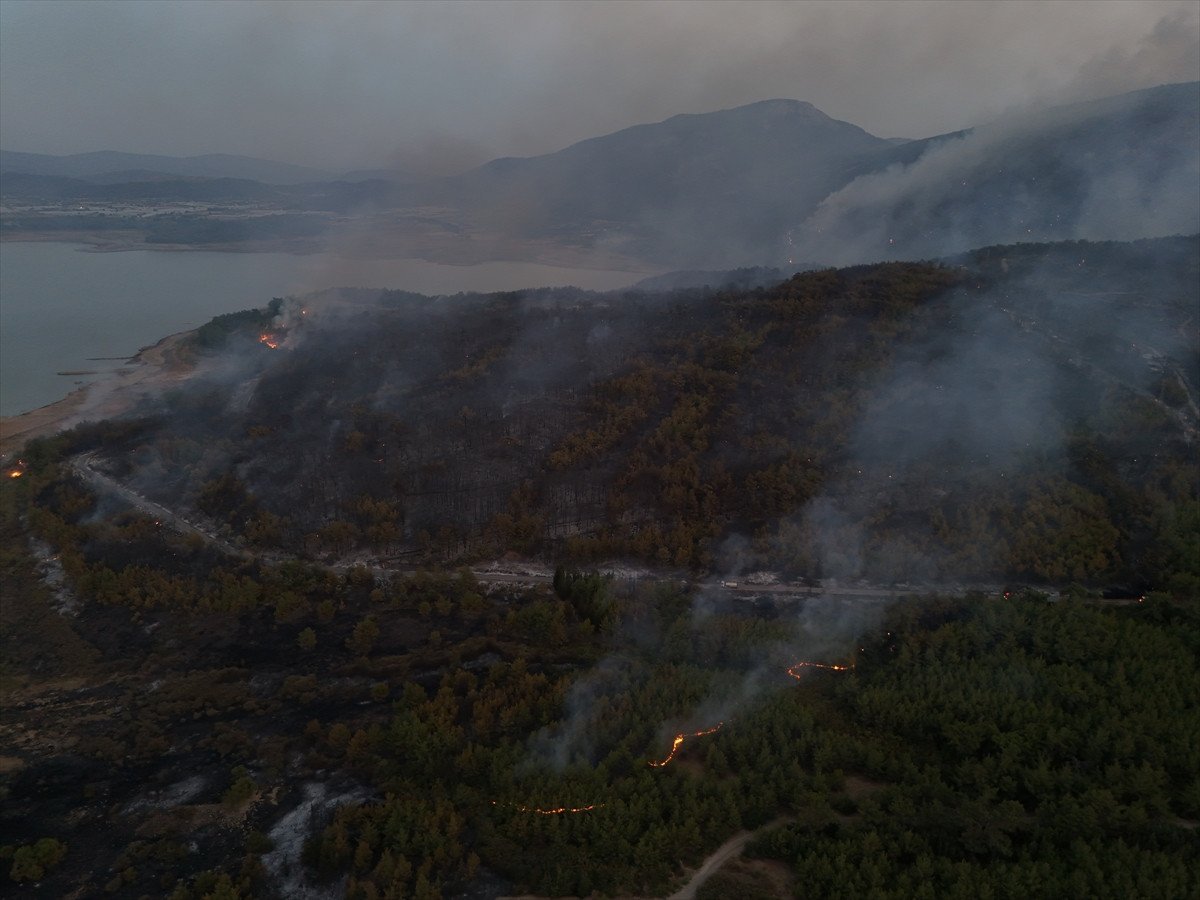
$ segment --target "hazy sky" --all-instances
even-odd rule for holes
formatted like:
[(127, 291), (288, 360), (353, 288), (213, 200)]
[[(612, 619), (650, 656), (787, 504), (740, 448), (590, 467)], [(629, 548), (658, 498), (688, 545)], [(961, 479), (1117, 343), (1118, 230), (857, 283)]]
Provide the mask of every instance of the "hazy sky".
[(0, 147), (61, 154), (102, 149), (185, 155), (223, 151), (341, 169), (395, 163), (426, 172), (459, 169), (502, 155), (534, 155), (634, 124), (778, 97), (808, 100), (833, 117), (853, 122), (880, 136), (920, 137), (966, 127), (1028, 102), (1056, 102), (1200, 78), (1200, 4), (1192, 0), (1036, 0), (898, 2), (532, 2), (225, 2), (0, 0)]

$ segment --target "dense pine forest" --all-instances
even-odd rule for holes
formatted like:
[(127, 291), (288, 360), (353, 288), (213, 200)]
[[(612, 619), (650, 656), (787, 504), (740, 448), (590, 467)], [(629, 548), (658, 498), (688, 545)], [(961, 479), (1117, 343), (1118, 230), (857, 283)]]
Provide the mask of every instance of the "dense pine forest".
[[(568, 289), (432, 298), (392, 291), (333, 291), (213, 320), (192, 338), (193, 377), (124, 420), (91, 423), (29, 445), (0, 489), (1, 645), (6, 714), (0, 726), (0, 873), (33, 896), (285, 897), (665, 896), (728, 839), (746, 839), (745, 852), (699, 889), (705, 897), (1182, 897), (1200, 894), (1200, 607), (1200, 475), (1196, 467), (1200, 246), (1194, 237), (1122, 244), (1019, 245), (984, 249), (956, 259), (805, 272), (776, 284), (594, 294)], [(751, 572), (806, 593), (723, 589)], [(496, 578), (480, 562), (500, 560), (555, 575)]]

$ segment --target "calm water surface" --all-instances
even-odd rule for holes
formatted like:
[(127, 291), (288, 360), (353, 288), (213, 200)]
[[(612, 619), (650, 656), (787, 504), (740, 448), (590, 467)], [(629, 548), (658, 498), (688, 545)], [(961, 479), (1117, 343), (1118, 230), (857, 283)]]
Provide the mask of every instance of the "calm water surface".
[(278, 253), (174, 252), (162, 251), (88, 252), (77, 244), (4, 242), (0, 244), (0, 415), (13, 415), (56, 401), (89, 376), (56, 374), (65, 371), (106, 371), (120, 366), (120, 361), (94, 361), (95, 357), (126, 357), (172, 333), (198, 326), (215, 315), (265, 305), (272, 297), (342, 286), (402, 289), (431, 294), (502, 290), (569, 284), (602, 291), (627, 286), (645, 276), (634, 273), (552, 267), (527, 263), (497, 262), (468, 266), (448, 266), (416, 260), (351, 260), (323, 254), (306, 256)]

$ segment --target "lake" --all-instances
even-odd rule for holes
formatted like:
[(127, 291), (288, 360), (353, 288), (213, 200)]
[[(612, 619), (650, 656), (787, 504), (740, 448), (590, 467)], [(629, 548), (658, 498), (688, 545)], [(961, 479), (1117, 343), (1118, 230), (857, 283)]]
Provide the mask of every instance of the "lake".
[(416, 260), (356, 260), (321, 254), (142, 251), (90, 252), (77, 243), (0, 242), (0, 415), (9, 416), (55, 402), (90, 376), (57, 372), (102, 372), (120, 366), (120, 361), (94, 361), (99, 357), (125, 358), (169, 334), (196, 327), (216, 315), (264, 305), (272, 298), (334, 287), (376, 287), (436, 294), (571, 285), (600, 291), (625, 287), (645, 276), (637, 273), (565, 268), (518, 262), (492, 262), (469, 266), (451, 266)]

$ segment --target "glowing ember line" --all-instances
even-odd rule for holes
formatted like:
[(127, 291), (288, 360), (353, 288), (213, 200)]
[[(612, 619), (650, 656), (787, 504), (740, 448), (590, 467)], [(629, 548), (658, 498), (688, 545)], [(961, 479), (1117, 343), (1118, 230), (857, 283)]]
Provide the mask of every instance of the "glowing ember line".
[[(525, 806), (518, 804), (503, 804), (511, 807), (521, 812), (548, 816), (553, 815), (574, 814), (592, 811), (604, 807), (605, 803), (600, 803), (579, 807), (542, 808)], [(502, 806), (499, 802), (492, 800), (492, 806)]]
[(269, 332), (265, 332), (260, 334), (258, 341), (271, 349), (277, 349), (279, 345), (279, 338), (275, 335)]
[(801, 679), (800, 669), (805, 668), (817, 668), (832, 671), (842, 672), (852, 670), (854, 665), (823, 664), (814, 662), (802, 661), (790, 666), (787, 670), (787, 674), (794, 678)]
[(19, 469), (14, 469), (8, 473), (10, 478), (18, 478), (22, 476), (23, 472)]
[(713, 727), (705, 730), (701, 730), (690, 734), (684, 733), (676, 734), (673, 740), (671, 751), (662, 761), (651, 761), (647, 764), (652, 767), (664, 767), (670, 763), (676, 755), (681, 745), (689, 738), (706, 736), (719, 731), (725, 723), (721, 722)]

